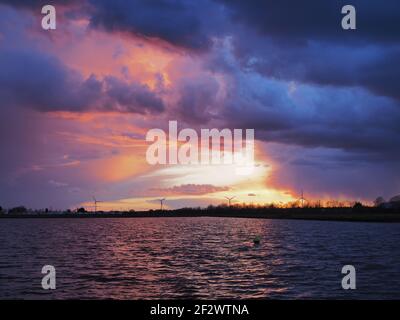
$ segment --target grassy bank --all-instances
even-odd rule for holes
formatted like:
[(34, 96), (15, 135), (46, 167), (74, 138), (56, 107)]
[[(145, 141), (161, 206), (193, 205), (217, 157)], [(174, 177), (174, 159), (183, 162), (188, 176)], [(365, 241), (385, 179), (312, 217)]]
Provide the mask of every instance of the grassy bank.
[(128, 212), (108, 212), (86, 213), (42, 213), (20, 214), (16, 213), (12, 214), (0, 214), (0, 218), (26, 219), (45, 218), (80, 218), (84, 219), (91, 218), (137, 218), (150, 217), (154, 218), (177, 217), (216, 217), (239, 218), (278, 219), (320, 220), (323, 221), (347, 221), (370, 222), (400, 222), (400, 209), (391, 209), (371, 208), (367, 207), (354, 209), (355, 208), (255, 208), (239, 208), (217, 207), (210, 209), (193, 209), (163, 210)]

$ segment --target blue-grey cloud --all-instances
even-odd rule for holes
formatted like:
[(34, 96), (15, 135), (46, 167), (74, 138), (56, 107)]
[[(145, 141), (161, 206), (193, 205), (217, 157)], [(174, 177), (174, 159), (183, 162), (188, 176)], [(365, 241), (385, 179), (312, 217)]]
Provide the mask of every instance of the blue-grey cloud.
[(12, 0), (0, 0), (0, 4), (3, 4), (18, 8), (24, 8), (33, 9), (31, 10), (37, 9), (38, 14), (39, 13), (41, 12), (41, 8), (46, 5), (71, 5), (71, 4), (79, 2), (79, 0), (54, 0), (50, 1), (44, 0), (20, 0), (16, 1)]
[(192, 49), (205, 49), (210, 47), (213, 34), (219, 33), (221, 26), (221, 22), (218, 18), (222, 7), (211, 1), (207, 0), (194, 1), (172, 0), (166, 0), (144, 1), (136, 0), (128, 1), (118, 0), (114, 1), (100, 0), (90, 0), (93, 9), (91, 17), (91, 25), (96, 28), (102, 28), (109, 31), (117, 31), (127, 32), (132, 34), (150, 38), (157, 38), (165, 40), (175, 45)]
[[(222, 47), (209, 56), (209, 61), (205, 65), (215, 72), (224, 73), (227, 84), (227, 96), (223, 102), (223, 107), (218, 109), (213, 108), (219, 112), (213, 114), (213, 118), (222, 122), (224, 126), (235, 128), (253, 128), (256, 132), (256, 138), (260, 140), (278, 142), (283, 144), (303, 146), (309, 148), (323, 147), (343, 150), (350, 153), (363, 154), (364, 158), (373, 161), (381, 161), (385, 159), (399, 160), (400, 153), (393, 142), (400, 143), (400, 130), (397, 124), (400, 120), (400, 112), (399, 103), (395, 100), (387, 97), (376, 95), (359, 86), (348, 88), (344, 86), (317, 86), (311, 83), (268, 77), (252, 70), (244, 72), (240, 63), (232, 58), (233, 53)], [(218, 107), (218, 102), (215, 98), (213, 105)]]
[(98, 79), (93, 75), (85, 79), (78, 73), (65, 66), (57, 59), (42, 52), (14, 50), (0, 50), (0, 94), (0, 98), (5, 106), (14, 107), (18, 106), (31, 108), (41, 111), (70, 111), (74, 112), (93, 111), (111, 111), (137, 113), (156, 113), (164, 111), (163, 100), (150, 90), (147, 86), (135, 83), (128, 83), (113, 77), (107, 77), (103, 79)]
[[(392, 42), (397, 43), (400, 39), (400, 26), (398, 22), (400, 11), (398, 0), (388, 0), (383, 3), (377, 0), (368, 1), (358, 0), (348, 1), (342, 0), (330, 1), (308, 0), (298, 1), (284, 0), (280, 1), (264, 0), (243, 1), (239, 0), (220, 0), (227, 7), (232, 18), (236, 21), (250, 26), (259, 33), (284, 42), (290, 41), (299, 43), (314, 40), (345, 42), (379, 42)], [(346, 31), (341, 28), (341, 20), (343, 16), (341, 12), (342, 7), (349, 4), (353, 5), (356, 9), (357, 15), (357, 29), (353, 31)]]

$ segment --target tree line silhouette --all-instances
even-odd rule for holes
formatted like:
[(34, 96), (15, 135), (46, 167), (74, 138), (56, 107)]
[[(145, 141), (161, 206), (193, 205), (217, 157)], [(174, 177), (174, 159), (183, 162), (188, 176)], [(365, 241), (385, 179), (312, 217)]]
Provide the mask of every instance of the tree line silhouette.
[[(224, 212), (228, 211), (235, 212), (243, 212), (248, 211), (259, 212), (261, 211), (266, 212), (270, 211), (277, 212), (282, 211), (286, 212), (291, 211), (306, 211), (310, 212), (340, 210), (344, 212), (350, 212), (365, 211), (374, 212), (378, 211), (385, 212), (400, 209), (400, 201), (397, 206), (389, 208), (384, 206), (385, 203), (381, 197), (376, 199), (373, 206), (357, 201), (340, 201), (336, 200), (316, 201), (309, 201), (300, 204), (298, 200), (286, 203), (280, 202), (276, 203), (258, 204), (239, 203), (231, 204), (210, 205), (204, 208), (198, 207), (186, 207), (172, 210), (164, 209), (151, 209), (146, 212), (180, 212), (184, 211), (193, 212), (197, 211), (202, 212)], [(129, 213), (131, 214), (145, 211), (136, 211), (132, 209), (122, 210), (98, 211), (95, 212), (86, 210), (83, 206), (73, 210), (69, 209), (65, 210), (52, 210), (47, 208), (36, 210), (29, 209), (24, 206), (19, 206), (11, 208), (7, 210), (0, 206), (0, 214), (16, 215), (37, 214), (87, 214), (122, 213)]]

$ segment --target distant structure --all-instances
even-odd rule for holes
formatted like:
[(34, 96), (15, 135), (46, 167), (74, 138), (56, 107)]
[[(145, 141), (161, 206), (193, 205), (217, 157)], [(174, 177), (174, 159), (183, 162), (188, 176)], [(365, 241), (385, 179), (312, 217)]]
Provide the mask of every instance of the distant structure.
[(389, 201), (389, 207), (394, 208), (400, 208), (400, 195), (399, 195), (392, 197)]
[(303, 188), (301, 191), (301, 196), (297, 201), (301, 203), (301, 207), (303, 208), (304, 206), (304, 202), (308, 202), (307, 199), (304, 198)]
[(376, 207), (380, 207), (380, 206), (384, 205), (385, 201), (383, 197), (379, 196), (381, 197), (376, 198), (374, 202), (374, 204)]
[(393, 197), (388, 201), (391, 203), (400, 203), (400, 195), (398, 195)]
[(400, 195), (398, 195), (393, 197), (388, 201), (386, 202), (382, 197), (378, 197), (374, 202), (374, 203), (376, 207), (387, 208), (400, 208)]
[(231, 201), (236, 197), (234, 196), (232, 197), (225, 197), (228, 201), (229, 208), (231, 205)]
[(95, 197), (95, 196), (92, 197), (94, 201), (94, 213), (97, 213), (97, 203), (101, 202), (103, 201), (98, 201)]
[(77, 211), (75, 212), (80, 213), (86, 213), (86, 212), (85, 208), (82, 207), (75, 210)]
[(167, 199), (163, 198), (162, 199), (158, 199), (159, 202), (160, 200), (160, 209), (162, 212), (163, 208), (163, 202)]

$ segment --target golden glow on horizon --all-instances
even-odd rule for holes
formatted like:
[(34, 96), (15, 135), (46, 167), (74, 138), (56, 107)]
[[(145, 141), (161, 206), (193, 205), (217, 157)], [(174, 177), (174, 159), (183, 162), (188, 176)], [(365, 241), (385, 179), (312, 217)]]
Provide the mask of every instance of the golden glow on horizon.
[[(114, 201), (108, 201), (104, 206), (109, 210), (142, 210), (157, 209), (158, 205), (155, 199), (166, 196), (168, 200), (164, 208), (178, 208), (178, 205), (169, 206), (168, 202), (184, 202), (184, 200), (195, 201), (205, 207), (211, 204), (216, 205), (225, 203), (225, 196), (230, 195), (236, 197), (233, 203), (244, 204), (263, 205), (267, 203), (284, 203), (295, 200), (289, 193), (266, 187), (265, 183), (272, 168), (264, 163), (257, 163), (254, 167), (253, 172), (249, 175), (238, 175), (236, 170), (238, 165), (171, 165), (158, 168), (140, 176), (142, 179), (150, 179), (157, 182), (161, 189), (157, 191), (146, 190), (141, 197), (121, 199)], [(181, 185), (193, 185), (211, 185), (217, 187), (227, 187), (227, 191), (219, 191), (203, 194), (169, 193), (168, 189)], [(90, 203), (85, 203), (86, 206), (90, 209)]]

